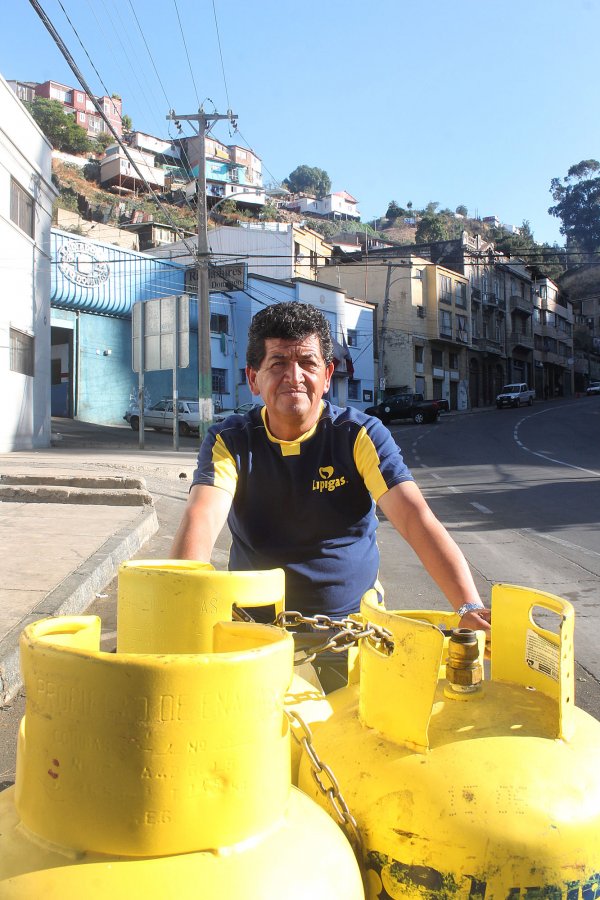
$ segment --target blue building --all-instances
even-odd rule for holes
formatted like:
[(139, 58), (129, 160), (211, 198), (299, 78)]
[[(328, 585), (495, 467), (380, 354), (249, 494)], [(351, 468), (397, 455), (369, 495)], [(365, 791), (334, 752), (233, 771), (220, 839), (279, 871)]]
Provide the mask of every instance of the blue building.
[[(51, 329), (52, 415), (76, 418), (100, 424), (122, 424), (125, 410), (138, 394), (138, 376), (132, 369), (131, 315), (135, 302), (188, 293), (190, 297), (189, 366), (178, 371), (179, 397), (198, 397), (198, 313), (194, 279), (197, 269), (52, 229)], [(252, 399), (244, 376), (248, 328), (253, 315), (264, 306), (288, 300), (312, 303), (322, 309), (330, 323), (336, 347), (336, 367), (329, 396), (333, 402), (363, 408), (373, 400), (373, 306), (348, 297), (343, 290), (303, 279), (284, 281), (248, 274), (246, 266), (240, 265), (235, 290), (218, 290), (218, 277), (214, 278), (210, 298), (210, 325), (213, 401), (217, 409), (230, 409)], [(171, 369), (144, 374), (146, 404), (172, 397), (173, 382)]]

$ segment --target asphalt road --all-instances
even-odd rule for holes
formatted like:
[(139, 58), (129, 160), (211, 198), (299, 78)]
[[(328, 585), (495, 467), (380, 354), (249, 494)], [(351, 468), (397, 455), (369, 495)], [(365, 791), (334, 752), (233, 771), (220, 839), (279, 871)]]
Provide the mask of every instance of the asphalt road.
[[(487, 601), (493, 583), (506, 582), (544, 590), (569, 599), (575, 606), (576, 703), (600, 720), (600, 661), (596, 649), (600, 633), (600, 397), (539, 404), (517, 410), (488, 410), (466, 415), (443, 415), (438, 424), (418, 426), (408, 423), (391, 429), (431, 506), (461, 546), (471, 566), (482, 598)], [(141, 470), (155, 499), (160, 528), (137, 556), (155, 559), (167, 557), (187, 496), (189, 480), (161, 478), (159, 460), (176, 458), (189, 470), (197, 450), (198, 438), (180, 438), (180, 451), (174, 456), (171, 435), (146, 431), (144, 443), (158, 463)], [(408, 548), (384, 520), (379, 529), (382, 580), (386, 588), (386, 604), (393, 609), (445, 609), (448, 605)], [(128, 428), (109, 428), (55, 420), (52, 431), (62, 433), (59, 452), (87, 454), (101, 466), (130, 468), (135, 464), (138, 436)], [(0, 714), (0, 789), (13, 781), (16, 732), (25, 707), (23, 695)], [(116, 578), (89, 609), (103, 621), (103, 647), (113, 649), (116, 636)], [(229, 537), (224, 531), (217, 544), (215, 563), (224, 565)]]

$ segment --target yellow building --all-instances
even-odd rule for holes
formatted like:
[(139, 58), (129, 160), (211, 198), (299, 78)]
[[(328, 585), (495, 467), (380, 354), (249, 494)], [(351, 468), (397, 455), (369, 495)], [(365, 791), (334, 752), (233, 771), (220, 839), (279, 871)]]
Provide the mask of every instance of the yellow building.
[(388, 260), (383, 258), (319, 267), (318, 281), (343, 288), (353, 296), (360, 297), (376, 305), (376, 355), (380, 396), (406, 390), (423, 393), (426, 399), (446, 399), (451, 409), (459, 409), (468, 407), (468, 371), (467, 350), (471, 343), (471, 307), (469, 281), (465, 276), (417, 256), (409, 255)]

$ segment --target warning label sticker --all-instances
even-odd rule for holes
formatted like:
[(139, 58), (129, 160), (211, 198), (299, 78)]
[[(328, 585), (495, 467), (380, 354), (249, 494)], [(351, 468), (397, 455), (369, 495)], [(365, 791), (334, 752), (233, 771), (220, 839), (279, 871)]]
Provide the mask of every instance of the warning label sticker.
[(559, 671), (559, 647), (547, 639), (532, 630), (528, 630), (526, 640), (526, 662), (529, 667), (558, 681)]

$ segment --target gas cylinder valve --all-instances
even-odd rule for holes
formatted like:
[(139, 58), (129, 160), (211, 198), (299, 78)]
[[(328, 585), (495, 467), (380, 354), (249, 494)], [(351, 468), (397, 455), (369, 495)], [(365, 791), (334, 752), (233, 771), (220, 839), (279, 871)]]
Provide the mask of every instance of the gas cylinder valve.
[(482, 682), (482, 665), (480, 660), (478, 639), (475, 631), (465, 628), (458, 628), (452, 630), (448, 646), (448, 657), (446, 663), (446, 676), (448, 684), (449, 694), (470, 694), (480, 691)]

